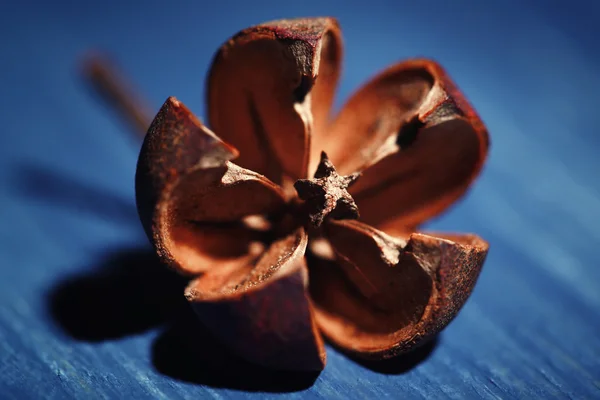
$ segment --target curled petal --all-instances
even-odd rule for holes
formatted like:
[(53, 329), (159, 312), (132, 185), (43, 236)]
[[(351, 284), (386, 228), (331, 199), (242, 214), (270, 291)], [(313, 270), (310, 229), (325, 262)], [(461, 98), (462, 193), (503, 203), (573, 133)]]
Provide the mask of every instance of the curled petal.
[(402, 237), (389, 235), (356, 221), (334, 221), (327, 224), (327, 236), (337, 256), (336, 261), (314, 260), (314, 264), (310, 264), (311, 293), (317, 312), (317, 321), (322, 332), (340, 347), (363, 358), (387, 358), (409, 350), (438, 333), (454, 318), (468, 297), (478, 276), (488, 249), (487, 243), (475, 235), (451, 235), (438, 237), (419, 233), (406, 234)]
[(321, 370), (325, 363), (325, 352), (322, 340), (317, 330), (310, 300), (307, 293), (308, 277), (304, 257), (307, 241), (307, 234), (301, 228), (288, 237), (275, 242), (270, 247), (257, 262), (248, 264), (243, 268), (224, 272), (219, 269), (214, 269), (191, 283), (186, 291), (186, 296), (203, 323), (221, 340), (238, 354), (252, 362), (273, 368), (291, 370)]
[(245, 216), (265, 214), (276, 210), (284, 204), (283, 192), (277, 186), (259, 174), (246, 170), (230, 162), (237, 154), (236, 150), (222, 141), (200, 123), (186, 107), (174, 98), (169, 98), (162, 107), (149, 129), (141, 151), (136, 174), (136, 194), (138, 211), (145, 229), (162, 259), (181, 272), (194, 275), (214, 265), (234, 266), (247, 263), (259, 256), (263, 249), (260, 240), (261, 234), (239, 221)]
[(343, 109), (331, 127), (328, 154), (342, 174), (362, 170), (362, 176), (351, 191), (360, 211), (362, 221), (377, 227), (390, 223), (412, 228), (444, 210), (466, 191), (471, 182), (479, 172), (487, 155), (488, 143), (487, 131), (479, 118), (439, 65), (428, 60), (414, 60), (395, 65), (380, 74), (356, 93)]
[(241, 166), (263, 174), (278, 184), (285, 176), (294, 180), (306, 177), (311, 136), (313, 125), (318, 128), (326, 123), (339, 73), (339, 62), (341, 58), (341, 40), (335, 20), (330, 18), (315, 18), (275, 21), (244, 30), (225, 43), (215, 57), (208, 79), (207, 101), (210, 126), (223, 138), (241, 150), (238, 162)]

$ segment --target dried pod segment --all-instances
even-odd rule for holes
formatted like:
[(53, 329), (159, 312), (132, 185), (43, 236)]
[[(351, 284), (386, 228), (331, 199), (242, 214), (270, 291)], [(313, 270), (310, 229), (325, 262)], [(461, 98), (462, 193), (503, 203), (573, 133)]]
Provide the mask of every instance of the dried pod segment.
[(198, 314), (212, 331), (239, 354), (250, 360), (266, 366), (282, 369), (305, 370), (320, 370), (324, 367), (326, 356), (322, 340), (318, 332), (307, 290), (308, 282), (308, 274), (304, 257), (307, 241), (307, 236), (302, 228), (294, 233), (274, 243), (254, 265), (249, 266), (247, 273), (240, 275), (235, 279), (228, 278), (226, 282), (213, 282), (210, 274), (199, 278), (188, 286), (186, 296)]
[[(363, 176), (350, 191), (360, 208), (363, 222), (382, 227), (397, 224), (404, 227), (415, 227), (444, 210), (465, 192), (482, 168), (489, 144), (487, 132), (481, 120), (438, 64), (428, 60), (414, 60), (393, 65), (363, 87), (351, 98), (333, 124), (329, 132), (330, 140), (334, 141), (329, 156), (343, 174), (364, 169)], [(346, 135), (347, 130), (353, 130), (356, 135)], [(343, 145), (339, 145), (342, 135), (345, 139)]]
[(252, 245), (252, 234), (238, 222), (246, 215), (264, 214), (283, 205), (283, 194), (277, 186), (258, 174), (241, 168), (227, 161), (236, 156), (237, 150), (221, 141), (210, 131), (181, 103), (174, 98), (169, 98), (162, 107), (149, 129), (141, 150), (136, 176), (136, 195), (139, 214), (147, 233), (152, 239), (161, 257), (169, 264), (181, 272), (191, 274), (203, 271), (215, 263), (245, 263), (248, 257), (257, 257), (256, 245)]
[(238, 160), (238, 165), (260, 173), (280, 184), (285, 175), (294, 180), (305, 177), (307, 173), (311, 135), (314, 120), (320, 123), (326, 118), (333, 99), (333, 92), (338, 78), (341, 41), (336, 23), (333, 19), (317, 18), (268, 23), (242, 31), (226, 43), (216, 55), (208, 79), (207, 101), (209, 105), (209, 121), (211, 126), (222, 138), (240, 149), (244, 149)]
[(487, 253), (487, 243), (474, 235), (416, 233), (417, 226), (459, 199), (481, 169), (488, 150), (487, 133), (479, 118), (436, 62), (418, 59), (395, 65), (373, 79), (353, 96), (335, 119), (328, 118), (339, 73), (342, 44), (337, 22), (330, 18), (272, 21), (237, 33), (217, 52), (208, 78), (207, 99), (209, 121), (214, 134), (177, 100), (169, 97), (153, 121), (141, 150), (136, 177), (137, 206), (145, 231), (165, 263), (191, 278), (185, 295), (201, 320), (219, 339), (248, 360), (277, 369), (321, 370), (326, 362), (321, 332), (345, 351), (364, 358), (386, 358), (410, 350), (437, 334), (455, 317), (472, 290)]
[(311, 269), (311, 293), (317, 309), (317, 319), (322, 330), (330, 339), (342, 348), (363, 358), (387, 358), (407, 351), (430, 338), (446, 326), (458, 312), (468, 297), (477, 279), (488, 248), (484, 241), (473, 235), (453, 235), (452, 239), (416, 233), (393, 237), (366, 225), (356, 222), (330, 222), (326, 227), (328, 237), (338, 257), (335, 263), (320, 261), (321, 267)]

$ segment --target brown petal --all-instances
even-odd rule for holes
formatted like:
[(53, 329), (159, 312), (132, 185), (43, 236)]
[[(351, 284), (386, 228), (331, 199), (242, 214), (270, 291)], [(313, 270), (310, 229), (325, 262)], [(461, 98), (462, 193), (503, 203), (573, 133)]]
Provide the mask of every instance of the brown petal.
[(210, 125), (220, 136), (240, 149), (241, 153), (238, 162), (242, 166), (265, 175), (277, 183), (281, 183), (283, 174), (294, 180), (306, 177), (313, 120), (316, 128), (325, 125), (339, 73), (339, 64), (341, 57), (341, 40), (336, 21), (330, 18), (314, 18), (275, 21), (244, 30), (226, 42), (215, 57), (208, 79), (207, 101)]
[(475, 235), (444, 235), (437, 237), (419, 233), (406, 234), (403, 238), (393, 237), (356, 221), (336, 221), (327, 224), (327, 235), (337, 255), (337, 262), (314, 259), (315, 263), (310, 265), (311, 293), (317, 312), (317, 321), (323, 333), (342, 348), (363, 358), (386, 358), (408, 351), (441, 331), (456, 315), (468, 297), (476, 281), (488, 249), (487, 243)]
[(364, 222), (379, 227), (385, 222), (398, 224), (405, 227), (414, 226), (441, 212), (463, 194), (480, 170), (487, 155), (488, 143), (487, 131), (479, 118), (439, 65), (428, 60), (412, 60), (391, 67), (375, 78), (355, 94), (344, 108), (332, 126), (326, 151), (342, 175), (362, 169), (363, 174), (351, 191)]
[(276, 369), (299, 370), (321, 370), (325, 363), (325, 352), (322, 340), (317, 330), (310, 300), (307, 293), (308, 278), (304, 257), (307, 241), (307, 234), (301, 228), (294, 233), (274, 243), (256, 263), (248, 264), (245, 268), (223, 274), (219, 269), (212, 270), (191, 283), (186, 291), (186, 296), (203, 323), (221, 340), (241, 356), (252, 362)]
[(261, 175), (244, 169), (228, 161), (237, 155), (237, 151), (220, 140), (211, 132), (181, 103), (173, 98), (169, 98), (160, 110), (149, 129), (141, 151), (136, 174), (136, 195), (139, 214), (146, 231), (161, 257), (180, 272), (194, 274), (205, 270), (210, 266), (219, 265), (225, 268), (245, 264), (259, 256), (263, 249), (259, 240), (260, 233), (248, 228), (238, 220), (245, 216), (269, 213), (284, 204), (283, 194), (278, 187)]

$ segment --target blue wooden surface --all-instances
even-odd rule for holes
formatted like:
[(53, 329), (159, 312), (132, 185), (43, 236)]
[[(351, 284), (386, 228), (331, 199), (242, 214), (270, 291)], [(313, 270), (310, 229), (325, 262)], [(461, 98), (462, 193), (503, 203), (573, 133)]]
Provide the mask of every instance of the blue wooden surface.
[[(600, 135), (600, 54), (595, 47), (600, 36), (600, 2), (573, 0), (566, 6), (559, 1), (447, 2), (382, 2), (371, 0), (360, 8), (340, 3), (307, 0), (284, 5), (276, 3), (218, 2), (208, 8), (199, 2), (173, 6), (164, 1), (140, 6), (105, 2), (81, 4), (2, 2), (0, 19), (0, 398), (244, 398), (286, 395), (295, 398), (597, 398), (600, 393), (600, 274), (598, 251), (600, 239)], [(169, 94), (178, 97), (203, 116), (203, 84), (209, 62), (218, 45), (237, 30), (272, 18), (330, 14), (340, 18), (346, 43), (345, 68), (337, 105), (367, 78), (391, 62), (411, 56), (433, 56), (445, 66), (482, 115), (492, 135), (491, 159), (468, 197), (429, 226), (437, 229), (478, 232), (492, 244), (480, 281), (466, 306), (435, 344), (411, 356), (383, 364), (360, 364), (329, 347), (329, 364), (320, 376), (272, 373), (247, 364), (228, 354), (194, 321), (181, 297), (182, 282), (156, 265), (136, 216), (133, 197), (133, 178), (139, 143), (116, 117), (92, 97), (77, 73), (79, 59), (91, 46), (110, 50), (157, 108)]]

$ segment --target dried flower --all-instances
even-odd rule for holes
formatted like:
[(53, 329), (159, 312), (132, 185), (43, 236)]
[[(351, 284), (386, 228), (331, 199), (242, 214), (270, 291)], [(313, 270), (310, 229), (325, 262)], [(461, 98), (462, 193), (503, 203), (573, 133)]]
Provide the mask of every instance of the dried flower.
[(322, 370), (326, 356), (320, 332), (345, 351), (364, 358), (386, 358), (408, 351), (438, 333), (457, 314), (473, 288), (487, 252), (488, 243), (474, 235), (416, 233), (419, 224), (443, 211), (464, 193), (483, 165), (488, 147), (487, 133), (479, 118), (437, 63), (426, 60), (412, 60), (389, 67), (356, 93), (337, 116), (330, 120), (330, 110), (340, 71), (342, 44), (337, 22), (330, 18), (281, 20), (246, 29), (227, 41), (216, 55), (207, 82), (208, 119), (215, 135), (175, 98), (169, 98), (153, 121), (140, 152), (136, 180), (138, 212), (148, 235), (162, 259), (179, 272), (192, 278), (185, 295), (203, 322), (221, 340), (240, 355), (256, 363), (279, 369)]

